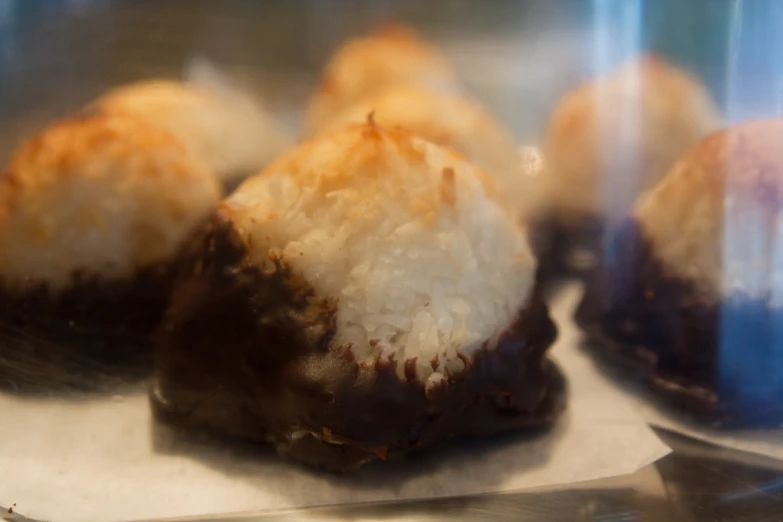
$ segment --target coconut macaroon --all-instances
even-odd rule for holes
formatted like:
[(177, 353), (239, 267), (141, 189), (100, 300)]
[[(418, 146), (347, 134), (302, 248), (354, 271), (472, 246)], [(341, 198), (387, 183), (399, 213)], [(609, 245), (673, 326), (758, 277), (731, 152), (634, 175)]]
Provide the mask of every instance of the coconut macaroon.
[(207, 167), (193, 158), (173, 136), (130, 116), (89, 113), (57, 122), (21, 146), (0, 178), (0, 318), (3, 324), (0, 348), (0, 380), (5, 384), (29, 384), (89, 386), (72, 375), (101, 363), (130, 361), (149, 353), (147, 339), (162, 313), (171, 288), (174, 261), (186, 237), (202, 223), (221, 198), (219, 182)]
[(609, 74), (566, 95), (551, 115), (544, 137), (543, 150), (546, 161), (545, 171), (541, 178), (541, 197), (537, 212), (542, 234), (549, 242), (549, 258), (565, 256), (568, 243), (595, 245), (605, 224), (626, 218), (637, 196), (654, 185), (683, 152), (720, 126), (720, 116), (706, 89), (695, 77), (657, 57), (649, 55), (620, 67)]
[(324, 70), (319, 84), (311, 96), (307, 112), (305, 126), (308, 134), (313, 134), (325, 123), (348, 106), (365, 97), (399, 84), (415, 83), (439, 91), (448, 92), (457, 90), (457, 79), (452, 65), (438, 49), (424, 41), (410, 28), (397, 24), (386, 26), (372, 34), (348, 41), (331, 59)]
[(191, 153), (217, 173), (227, 188), (232, 188), (249, 175), (256, 173), (292, 144), (291, 140), (274, 119), (261, 108), (259, 104), (245, 93), (221, 84), (207, 86), (168, 80), (146, 80), (109, 90), (93, 103), (93, 107), (105, 112), (124, 112), (141, 118), (170, 132), (186, 146)]
[(371, 124), (353, 126), (296, 147), (256, 177), (250, 179), (220, 205), (203, 239), (194, 244), (190, 274), (178, 287), (160, 332), (152, 400), (158, 415), (170, 421), (270, 443), (282, 454), (325, 469), (342, 470), (386, 455), (417, 450), (451, 435), (482, 435), (551, 423), (563, 407), (563, 379), (544, 353), (557, 334), (543, 300), (534, 287), (534, 262), (523, 230), (495, 198), (477, 169), (453, 153), (405, 132)]
[(783, 205), (783, 120), (746, 123), (711, 135), (684, 155), (656, 188), (638, 200), (631, 218), (613, 240), (614, 247), (591, 279), (576, 317), (599, 342), (598, 353), (616, 353), (642, 362), (645, 375), (654, 388), (683, 407), (720, 424), (779, 424), (783, 418), (780, 399), (783, 388), (780, 353), (783, 348), (783, 243), (782, 213)]
[(318, 135), (326, 135), (348, 125), (365, 122), (370, 114), (379, 125), (389, 128), (403, 128), (437, 144), (448, 147), (462, 154), (473, 163), (496, 178), (507, 199), (517, 207), (525, 207), (523, 200), (528, 193), (527, 178), (521, 172), (519, 155), (516, 145), (504, 128), (475, 101), (457, 94), (440, 93), (416, 84), (408, 84), (392, 87), (373, 96), (366, 97), (342, 111), (319, 129)]

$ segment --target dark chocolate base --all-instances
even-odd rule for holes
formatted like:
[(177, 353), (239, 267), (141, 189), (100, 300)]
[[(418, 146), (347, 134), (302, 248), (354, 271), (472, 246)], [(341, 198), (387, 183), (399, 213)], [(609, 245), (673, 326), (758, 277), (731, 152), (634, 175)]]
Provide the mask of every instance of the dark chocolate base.
[(537, 281), (546, 284), (559, 279), (581, 277), (594, 268), (603, 245), (603, 240), (607, 226), (603, 219), (596, 215), (586, 215), (578, 221), (565, 221), (558, 217), (550, 215), (542, 217), (531, 225), (530, 239), (532, 248), (538, 259)]
[[(576, 312), (576, 321), (585, 331), (590, 342), (586, 345), (593, 354), (616, 369), (641, 379), (670, 407), (702, 422), (725, 427), (778, 425), (783, 419), (783, 372), (779, 375), (768, 369), (780, 359), (783, 367), (783, 336), (773, 334), (783, 323), (783, 310), (770, 310), (764, 301), (739, 297), (717, 304), (699, 293), (692, 283), (669, 274), (651, 252), (648, 242), (633, 221), (628, 221), (613, 237), (596, 268), (587, 276), (584, 297)], [(749, 375), (750, 367), (757, 368)]]
[[(565, 381), (544, 355), (557, 333), (541, 296), (536, 294), (494, 349), (484, 348), (470, 358), (464, 358), (465, 370), (428, 390), (418, 377), (415, 363), (379, 359), (371, 364), (356, 362), (351, 346), (330, 347), (335, 331), (336, 303), (316, 300), (312, 289), (279, 262), (274, 271), (263, 272), (246, 261), (245, 248), (230, 224), (217, 215), (193, 259), (190, 278), (179, 286), (159, 334), (151, 401), (158, 418), (185, 427), (204, 427), (225, 435), (272, 443), (281, 454), (326, 470), (342, 471), (377, 458), (419, 450), (449, 436), (485, 435), (552, 423), (565, 406)], [(403, 378), (397, 375), (398, 364), (404, 364)]]
[(167, 305), (173, 283), (174, 273), (172, 266), (156, 266), (137, 272), (132, 278), (122, 281), (105, 281), (97, 277), (75, 275), (72, 285), (55, 294), (44, 284), (33, 284), (23, 291), (11, 291), (0, 288), (0, 389), (22, 392), (40, 392), (77, 390), (84, 391), (98, 390), (107, 386), (137, 381), (149, 375), (152, 364), (151, 333), (158, 324)]

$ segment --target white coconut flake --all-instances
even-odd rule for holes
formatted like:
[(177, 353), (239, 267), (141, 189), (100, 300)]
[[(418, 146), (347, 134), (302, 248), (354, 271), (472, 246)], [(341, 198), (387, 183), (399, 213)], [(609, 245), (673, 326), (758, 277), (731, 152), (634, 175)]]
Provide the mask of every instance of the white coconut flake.
[(426, 381), (425, 390), (428, 393), (432, 391), (432, 389), (441, 384), (446, 379), (442, 373), (436, 371), (429, 375)]

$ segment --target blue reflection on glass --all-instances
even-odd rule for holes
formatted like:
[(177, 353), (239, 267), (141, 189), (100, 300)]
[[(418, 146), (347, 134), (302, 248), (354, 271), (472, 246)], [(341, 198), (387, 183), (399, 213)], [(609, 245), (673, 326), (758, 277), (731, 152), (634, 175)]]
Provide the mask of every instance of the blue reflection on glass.
[[(726, 157), (726, 194), (723, 229), (723, 288), (725, 297), (720, 316), (721, 321), (718, 377), (720, 393), (746, 421), (764, 422), (774, 410), (780, 411), (783, 398), (783, 281), (780, 274), (783, 270), (782, 228), (778, 203), (765, 204), (766, 190), (762, 185), (752, 194), (735, 190), (739, 175), (745, 174), (732, 157)], [(783, 37), (777, 27), (783, 16), (783, 2), (749, 2), (733, 0), (730, 27), (727, 75), (727, 117), (732, 122), (772, 116), (781, 108), (781, 79), (783, 75)], [(731, 136), (735, 147), (741, 147), (741, 135)], [(778, 180), (782, 173), (770, 172)]]
[[(636, 166), (640, 160), (638, 146), (622, 147), (612, 141), (617, 136), (617, 132), (610, 132), (606, 135), (602, 132), (620, 124), (628, 144), (639, 143), (641, 130), (639, 98), (640, 87), (638, 75), (628, 74), (622, 78), (627, 83), (621, 87), (626, 95), (619, 99), (598, 94), (595, 104), (597, 115), (597, 131), (601, 132), (598, 143), (600, 157), (604, 158), (603, 197), (605, 214), (612, 222), (627, 214), (630, 205), (638, 192), (641, 181), (635, 178), (640, 171)], [(591, 55), (588, 59), (593, 68), (591, 72), (594, 77), (604, 74), (624, 63), (637, 59), (641, 50), (642, 24), (644, 0), (630, 0), (619, 2), (608, 0), (592, 0), (593, 36)], [(603, 239), (604, 258), (608, 264), (614, 263), (616, 254), (610, 235), (606, 234)], [(621, 119), (608, 125), (601, 122), (604, 118)]]

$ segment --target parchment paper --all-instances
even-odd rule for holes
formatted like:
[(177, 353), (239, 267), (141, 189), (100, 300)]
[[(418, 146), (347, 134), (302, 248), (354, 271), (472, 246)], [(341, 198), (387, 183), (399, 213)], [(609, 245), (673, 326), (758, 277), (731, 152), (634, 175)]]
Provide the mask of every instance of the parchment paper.
[[(508, 491), (574, 482), (632, 473), (670, 452), (614, 387), (598, 374), (591, 361), (577, 349), (579, 333), (566, 321), (553, 354), (570, 381), (570, 407), (558, 425), (544, 434), (497, 438), (480, 443), (447, 443), (431, 452), (395, 463), (380, 463), (346, 476), (319, 474), (278, 459), (271, 450), (184, 434), (153, 424), (145, 395), (141, 392), (94, 400), (34, 399), (0, 394), (0, 505), (15, 505), (15, 511), (29, 517), (64, 522), (105, 522), (387, 500), (425, 498)], [(557, 318), (570, 318), (572, 304), (566, 295), (552, 305)]]
[[(649, 390), (640, 383), (622, 380), (619, 376), (600, 371), (600, 377), (628, 401), (633, 404), (636, 410), (649, 424), (727, 448), (756, 454), (776, 459), (783, 460), (783, 429), (727, 430), (712, 429), (707, 426), (688, 419), (658, 402)], [(575, 306), (581, 298), (583, 288), (578, 284), (571, 284), (562, 288), (557, 297), (562, 306)]]
[(776, 459), (783, 460), (783, 430), (770, 429), (721, 431), (700, 426), (678, 418), (671, 413), (652, 403), (651, 399), (643, 396), (634, 398), (640, 413), (650, 424), (701, 440), (731, 449), (748, 452)]

